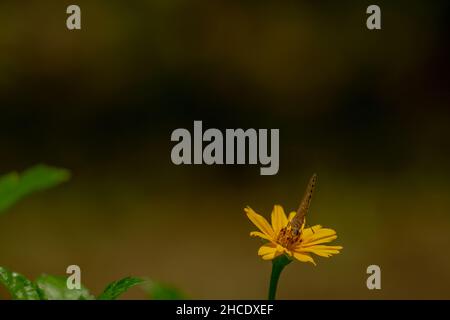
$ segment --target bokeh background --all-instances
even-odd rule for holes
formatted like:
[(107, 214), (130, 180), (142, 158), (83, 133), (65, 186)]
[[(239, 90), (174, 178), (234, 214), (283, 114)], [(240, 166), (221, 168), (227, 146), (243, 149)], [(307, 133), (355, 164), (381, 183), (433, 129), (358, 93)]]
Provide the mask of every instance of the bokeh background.
[[(280, 203), (288, 210), (296, 209), (311, 173), (318, 173), (318, 186), (308, 222), (336, 228), (343, 252), (330, 260), (318, 258), (318, 267), (299, 263), (290, 265), (282, 275), (278, 298), (291, 299), (417, 299), (450, 298), (450, 215), (450, 140), (448, 1), (376, 1), (382, 8), (382, 31), (369, 31), (365, 28), (367, 1), (191, 1), (183, 0), (111, 1), (0, 1), (0, 173), (24, 169), (39, 162), (71, 169), (73, 180), (60, 187), (28, 198), (0, 217), (0, 264), (33, 278), (42, 273), (63, 274), (70, 263), (82, 266), (82, 282), (96, 294), (110, 281), (126, 275), (146, 276), (176, 285), (194, 299), (265, 299), (271, 265), (259, 259), (256, 253), (260, 242), (247, 234), (254, 229), (242, 210), (247, 204), (268, 217), (273, 204)], [(280, 128), (280, 170), (277, 176), (259, 176), (259, 166), (174, 166), (170, 160), (170, 132), (179, 127), (191, 129), (195, 120), (203, 120), (204, 127), (227, 128)], [(82, 31), (66, 30), (66, 7), (76, 2), (82, 8)], [(369, 291), (366, 287), (366, 268), (373, 263), (382, 268), (382, 291)], [(137, 287), (126, 294), (124, 298), (146, 298)]]

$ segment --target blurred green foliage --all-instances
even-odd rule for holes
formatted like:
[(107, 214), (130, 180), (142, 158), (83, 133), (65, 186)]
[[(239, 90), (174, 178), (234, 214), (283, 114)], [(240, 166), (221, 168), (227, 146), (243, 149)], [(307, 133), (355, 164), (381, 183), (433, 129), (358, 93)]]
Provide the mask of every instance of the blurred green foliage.
[(69, 180), (70, 176), (70, 172), (68, 170), (51, 167), (44, 165), (37, 165), (27, 170), (20, 174), (13, 172), (0, 177), (0, 214), (4, 212), (22, 198), (35, 192), (50, 188)]
[(113, 282), (106, 287), (102, 294), (99, 295), (98, 300), (115, 300), (122, 294), (132, 287), (133, 287), (143, 282), (143, 280), (138, 278), (132, 277), (127, 277), (120, 280), (116, 281)]
[(37, 278), (35, 282), (40, 291), (41, 299), (48, 300), (91, 300), (95, 298), (90, 294), (88, 289), (83, 286), (79, 289), (69, 289), (67, 286), (67, 277), (63, 276), (58, 276), (48, 275), (44, 274)]
[[(68, 289), (67, 284), (67, 277), (63, 276), (42, 275), (33, 282), (22, 275), (0, 266), (0, 283), (8, 290), (13, 300), (95, 300), (94, 296), (90, 294), (88, 289), (83, 286), (79, 289)], [(114, 300), (124, 293), (130, 288), (143, 282), (143, 279), (128, 277), (113, 282), (107, 286), (103, 293), (99, 295), (98, 300)]]
[(17, 300), (40, 300), (40, 296), (38, 292), (37, 286), (31, 281), (22, 275), (11, 271), (3, 267), (0, 267), (0, 282), (8, 291), (11, 295), (12, 299)]
[[(8, 290), (13, 300), (92, 300), (96, 298), (90, 294), (88, 289), (83, 286), (79, 289), (69, 289), (67, 286), (67, 276), (42, 275), (33, 282), (20, 274), (9, 270), (0, 266), (0, 283)], [(0, 177), (0, 213), (2, 213), (22, 198), (34, 192), (47, 189), (70, 179), (70, 174), (68, 170), (51, 167), (44, 165), (38, 165), (25, 171), (20, 175), (15, 172)], [(127, 277), (110, 283), (98, 297), (97, 300), (114, 300), (131, 288), (137, 285), (144, 283), (144, 280), (136, 277)], [(181, 297), (178, 291), (174, 288), (154, 282), (146, 284), (145, 289), (150, 295), (156, 299), (177, 299)]]

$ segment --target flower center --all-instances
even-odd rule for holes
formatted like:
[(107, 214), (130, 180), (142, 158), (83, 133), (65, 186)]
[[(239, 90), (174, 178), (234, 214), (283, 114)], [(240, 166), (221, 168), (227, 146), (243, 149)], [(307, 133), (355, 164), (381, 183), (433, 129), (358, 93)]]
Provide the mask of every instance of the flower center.
[(279, 233), (277, 238), (277, 242), (285, 248), (289, 249), (293, 249), (297, 244), (301, 242), (301, 232), (296, 234), (294, 234), (294, 232), (290, 226), (288, 224), (288, 226), (281, 229)]

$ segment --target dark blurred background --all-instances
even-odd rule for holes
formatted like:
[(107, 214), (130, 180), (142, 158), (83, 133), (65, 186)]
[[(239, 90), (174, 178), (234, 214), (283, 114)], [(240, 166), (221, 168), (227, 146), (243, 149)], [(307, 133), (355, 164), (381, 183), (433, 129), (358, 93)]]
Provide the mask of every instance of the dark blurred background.
[[(254, 229), (242, 210), (247, 204), (268, 218), (273, 204), (280, 203), (288, 210), (295, 210), (311, 173), (316, 172), (320, 180), (308, 222), (336, 228), (343, 253), (329, 260), (318, 257), (318, 266), (292, 264), (282, 276), (278, 297), (288, 299), (333, 298), (426, 298), (450, 298), (450, 235), (450, 127), (448, 1), (376, 1), (382, 10), (382, 31), (369, 31), (366, 27), (368, 1), (148, 1), (76, 0), (82, 11), (82, 31), (66, 30), (66, 8), (74, 1), (0, 1), (0, 173), (24, 169), (39, 162), (71, 169), (74, 178), (62, 187), (29, 197), (0, 218), (0, 264), (32, 277), (42, 273), (63, 274), (70, 263), (82, 266), (82, 281), (97, 294), (107, 282), (126, 275), (147, 276), (177, 285), (193, 298), (265, 298), (271, 266), (256, 255), (259, 242), (247, 235)], [(193, 120), (203, 120), (204, 127), (225, 128), (280, 128), (280, 170), (277, 176), (259, 176), (259, 166), (175, 166), (170, 162), (171, 132), (180, 126), (192, 130)], [(383, 289), (376, 292), (366, 289), (366, 267), (371, 264), (381, 265)], [(144, 293), (134, 288), (124, 297), (145, 298)]]

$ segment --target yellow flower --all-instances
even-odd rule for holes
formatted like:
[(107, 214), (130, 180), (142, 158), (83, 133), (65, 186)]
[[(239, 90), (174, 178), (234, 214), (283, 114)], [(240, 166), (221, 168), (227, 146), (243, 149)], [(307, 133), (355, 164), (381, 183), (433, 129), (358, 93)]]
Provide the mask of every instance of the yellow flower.
[(271, 260), (283, 254), (291, 258), (293, 257), (302, 262), (309, 262), (315, 265), (315, 262), (311, 256), (311, 252), (322, 257), (329, 257), (334, 254), (338, 254), (342, 247), (336, 246), (322, 245), (325, 243), (329, 243), (337, 238), (336, 232), (332, 229), (327, 228), (317, 225), (308, 228), (304, 228), (304, 223), (300, 231), (297, 235), (292, 229), (290, 223), (297, 212), (291, 212), (287, 218), (283, 208), (279, 205), (275, 205), (271, 215), (271, 226), (265, 218), (257, 213), (249, 207), (245, 208), (246, 215), (260, 231), (254, 231), (249, 234), (270, 241), (260, 247), (258, 253), (264, 260)]

